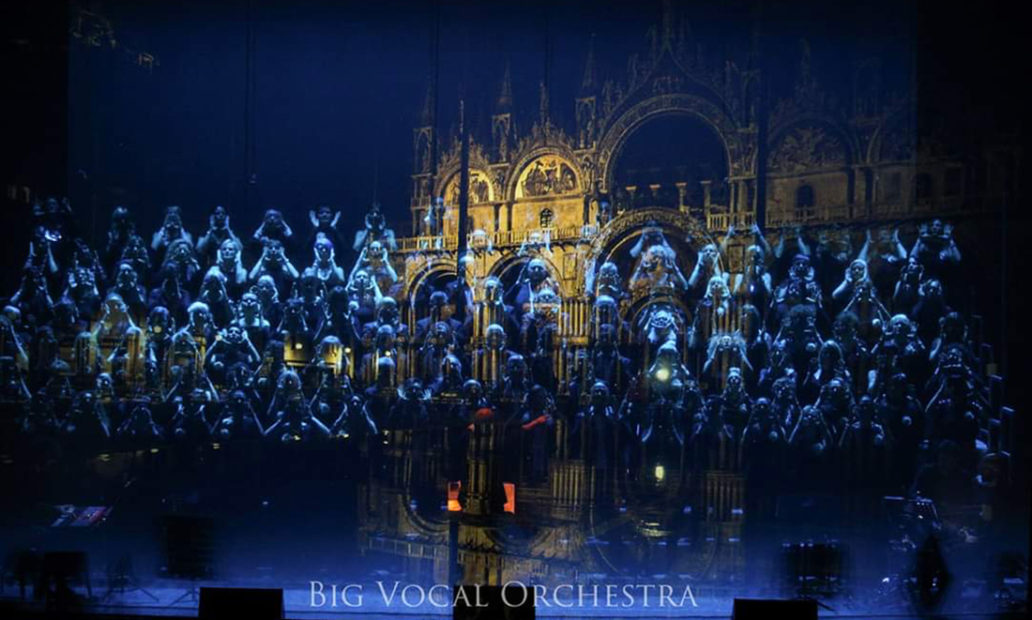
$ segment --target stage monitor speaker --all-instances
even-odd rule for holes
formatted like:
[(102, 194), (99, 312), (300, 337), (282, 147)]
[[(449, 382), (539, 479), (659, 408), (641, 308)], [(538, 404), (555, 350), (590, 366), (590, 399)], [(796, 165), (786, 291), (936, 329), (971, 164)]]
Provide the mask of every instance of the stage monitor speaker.
[(197, 618), (208, 620), (234, 620), (238, 618), (250, 620), (283, 620), (283, 589), (229, 588), (201, 587), (200, 592), (200, 599)]
[(753, 599), (739, 599), (735, 598), (733, 606), (733, 613), (732, 620), (769, 620), (775, 618), (787, 620), (817, 620), (818, 616), (816, 600), (775, 600)]
[(453, 620), (535, 620), (534, 590), (530, 587), (508, 586), (503, 594), (503, 586), (455, 586), (453, 593)]

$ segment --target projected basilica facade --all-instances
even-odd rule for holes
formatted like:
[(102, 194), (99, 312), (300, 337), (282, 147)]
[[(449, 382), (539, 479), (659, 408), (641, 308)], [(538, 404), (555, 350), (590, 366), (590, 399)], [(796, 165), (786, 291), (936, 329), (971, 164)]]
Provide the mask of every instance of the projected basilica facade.
[[(470, 136), (467, 284), (476, 302), (483, 302), (483, 283), (494, 276), (510, 289), (530, 258), (539, 258), (547, 269), (548, 283), (563, 307), (559, 335), (570, 352), (590, 339), (590, 299), (596, 295), (594, 275), (605, 262), (616, 263), (629, 295), (618, 300), (621, 314), (635, 330), (644, 305), (655, 303), (663, 288), (630, 283), (638, 268), (643, 233), (659, 233), (674, 251), (677, 270), (686, 277), (695, 269), (697, 255), (707, 244), (721, 244), (720, 270), (741, 278), (758, 223), (766, 247), (784, 238), (791, 248), (800, 226), (832, 251), (856, 254), (871, 229), (876, 247), (892, 244), (892, 232), (903, 221), (904, 230), (929, 217), (967, 217), (995, 209), (1012, 182), (1012, 150), (974, 162), (950, 151), (936, 135), (918, 142), (915, 102), (903, 94), (884, 93), (875, 59), (853, 66), (852, 92), (826, 92), (811, 71), (810, 49), (801, 41), (791, 96), (761, 107), (762, 72), (728, 59), (704, 54), (667, 12), (647, 54), (631, 57), (623, 80), (602, 79), (589, 51), (575, 108), (575, 127), (569, 131), (550, 118), (548, 94), (542, 85), (538, 120), (524, 133), (515, 128), (512, 87), (506, 70), (491, 120), (491, 137)], [(457, 272), (460, 139), (436, 136), (429, 92), (420, 127), (415, 128), (411, 204), (413, 237), (401, 239), (393, 262), (401, 281), (392, 290), (397, 299), (413, 299), (410, 327), (426, 316), (426, 289)], [(665, 154), (651, 156), (635, 137), (656, 126), (666, 140), (691, 139), (684, 149), (686, 161), (669, 160)], [(757, 222), (758, 191), (765, 192), (764, 222)], [(559, 363), (565, 381), (573, 366)]]
[[(432, 291), (453, 290), (459, 261), (463, 259), (472, 328), (469, 334), (470, 374), (487, 389), (503, 395), (513, 366), (494, 351), (519, 350), (520, 368), (574, 409), (596, 406), (592, 390), (601, 380), (616, 417), (669, 396), (642, 378), (669, 363), (680, 380), (708, 394), (724, 393), (736, 375), (755, 388), (762, 369), (749, 366), (760, 333), (788, 339), (792, 292), (771, 285), (765, 270), (781, 260), (786, 269), (802, 252), (821, 264), (821, 286), (831, 290), (854, 257), (899, 256), (900, 239), (925, 236), (931, 218), (969, 219), (996, 208), (1007, 187), (1007, 159), (966, 160), (932, 138), (918, 141), (914, 100), (885, 94), (876, 61), (854, 65), (850, 93), (827, 93), (811, 70), (809, 49), (801, 44), (790, 95), (760, 105), (765, 76), (756, 68), (704, 54), (668, 16), (653, 34), (648, 52), (631, 58), (624, 79), (602, 79), (589, 51), (571, 126), (565, 129), (551, 116), (547, 90), (541, 88), (536, 122), (526, 131), (516, 127), (510, 74), (505, 70), (491, 121), (491, 136), (469, 136), (468, 249), (461, 259), (458, 212), (462, 144), (456, 136), (436, 136), (430, 93), (414, 137), (411, 213), (413, 236), (398, 239), (394, 260), (398, 281), (385, 289), (400, 301), (411, 333), (456, 311), (462, 300), (431, 301)], [(656, 428), (639, 429), (634, 455), (600, 451), (574, 417), (560, 417), (548, 446), (547, 470), (537, 474), (511, 462), (505, 475), (502, 432), (476, 427), (470, 446), (462, 527), (450, 534), (447, 522), (421, 515), (409, 490), (420, 485), (390, 480), (372, 482), (364, 504), (363, 548), (406, 558), (406, 570), (447, 578), (448, 544), (457, 544), (466, 582), (501, 583), (511, 579), (611, 578), (636, 565), (678, 578), (728, 586), (744, 576), (743, 524), (773, 519), (776, 490), (762, 489), (764, 475), (750, 472), (739, 437), (704, 444), (678, 436), (677, 421), (653, 419)], [(442, 490), (448, 479), (433, 452), (391, 443), (389, 451), (409, 476), (428, 476)], [(498, 524), (500, 480), (513, 481), (520, 508), (509, 526)], [(680, 141), (682, 160), (651, 152), (656, 144)], [(835, 460), (834, 471), (847, 471), (857, 453), (845, 449)], [(874, 497), (856, 500), (854, 516), (871, 514)], [(410, 354), (404, 374), (419, 377), (421, 360)], [(866, 392), (866, 376), (855, 378), (858, 395)], [(891, 465), (871, 469), (884, 478)]]

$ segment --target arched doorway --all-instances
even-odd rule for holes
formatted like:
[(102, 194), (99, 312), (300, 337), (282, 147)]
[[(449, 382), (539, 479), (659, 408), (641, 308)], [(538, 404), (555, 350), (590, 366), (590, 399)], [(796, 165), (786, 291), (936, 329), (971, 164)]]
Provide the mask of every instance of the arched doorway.
[(544, 256), (521, 256), (517, 255), (501, 261), (493, 267), (491, 275), (498, 278), (502, 285), (507, 304), (513, 304), (526, 269), (530, 261), (536, 258), (543, 260), (555, 293), (562, 296), (564, 292), (560, 284), (561, 280), (558, 270), (549, 258)]
[(717, 132), (707, 123), (697, 116), (685, 113), (672, 113), (653, 117), (634, 129), (620, 147), (614, 159), (612, 171), (612, 189), (618, 208), (636, 208), (656, 206), (676, 208), (683, 204), (693, 207), (702, 207), (706, 199), (704, 181), (709, 183), (709, 200), (715, 204), (726, 204), (726, 179), (728, 175), (727, 150)]
[(459, 311), (458, 303), (462, 301), (456, 298), (456, 285), (457, 279), (454, 265), (447, 264), (428, 267), (414, 278), (409, 288), (408, 304), (404, 310), (407, 314), (407, 320), (411, 333), (415, 334), (417, 325), (421, 320), (427, 318), (430, 313), (430, 295), (435, 292), (440, 291), (448, 294), (448, 302), (442, 310), (442, 318), (450, 318)]

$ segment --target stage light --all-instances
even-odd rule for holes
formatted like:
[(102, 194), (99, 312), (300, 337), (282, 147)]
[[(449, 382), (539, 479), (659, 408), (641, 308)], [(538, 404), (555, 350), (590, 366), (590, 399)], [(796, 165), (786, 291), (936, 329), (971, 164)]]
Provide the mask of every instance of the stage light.
[(662, 482), (665, 478), (665, 467), (662, 465), (656, 465), (655, 467), (654, 474), (657, 482)]
[(461, 481), (448, 482), (447, 499), (447, 510), (450, 512), (461, 512), (463, 509), (459, 501), (459, 493), (461, 489)]
[(503, 483), (506, 499), (506, 501), (503, 507), (504, 511), (511, 514), (515, 514), (516, 510), (516, 502), (515, 495), (516, 487), (514, 483)]
[(654, 374), (655, 377), (658, 381), (665, 382), (669, 380), (671, 375), (670, 369), (665, 367), (661, 367), (656, 370)]

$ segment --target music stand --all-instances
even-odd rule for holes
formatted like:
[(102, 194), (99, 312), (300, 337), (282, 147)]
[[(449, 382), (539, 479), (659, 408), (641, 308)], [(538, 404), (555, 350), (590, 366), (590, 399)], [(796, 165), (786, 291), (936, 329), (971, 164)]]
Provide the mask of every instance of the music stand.
[(185, 591), (167, 606), (174, 606), (186, 599), (198, 604), (200, 599), (199, 581), (213, 577), (213, 525), (210, 519), (185, 516), (171, 516), (163, 519), (162, 526), (163, 537), (165, 545), (166, 573), (170, 577), (189, 580), (190, 584)]
[(130, 592), (141, 592), (155, 602), (159, 601), (158, 597), (141, 585), (132, 564), (132, 560), (129, 554), (125, 554), (116, 560), (108, 569), (108, 589), (102, 600), (107, 601), (117, 593), (124, 594)]

